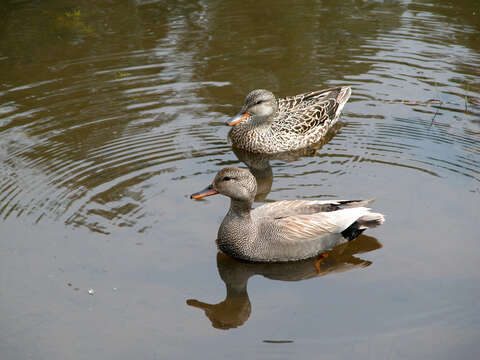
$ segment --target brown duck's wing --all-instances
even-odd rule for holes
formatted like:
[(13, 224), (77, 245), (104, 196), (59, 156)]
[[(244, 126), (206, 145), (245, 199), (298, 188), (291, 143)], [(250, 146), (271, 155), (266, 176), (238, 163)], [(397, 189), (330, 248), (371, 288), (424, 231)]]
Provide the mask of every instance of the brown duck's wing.
[(338, 87), (332, 88), (319, 90), (288, 97), (278, 99), (279, 112), (284, 112), (295, 111), (298, 109), (302, 109), (309, 105), (320, 102), (324, 101), (328, 101), (330, 99), (337, 100), (339, 96), (345, 89), (344, 87)]
[(293, 132), (299, 134), (305, 134), (324, 124), (328, 120), (336, 117), (338, 108), (346, 101), (342, 95), (346, 91), (341, 87), (321, 90), (284, 98), (278, 100), (278, 109), (277, 120), (273, 125), (276, 131), (280, 131)]
[[(321, 103), (323, 104), (318, 104), (306, 109), (287, 114), (283, 117), (281, 121), (277, 122), (272, 125), (275, 131), (294, 133), (300, 135), (306, 135), (313, 131), (314, 133), (320, 127), (324, 126), (328, 120), (333, 119), (339, 104), (331, 104)], [(330, 111), (323, 105), (332, 105)]]
[(322, 212), (330, 212), (343, 209), (357, 207), (365, 207), (374, 201), (374, 199), (367, 200), (289, 200), (279, 201), (262, 205), (262, 206), (255, 208), (252, 212), (252, 216), (259, 218), (260, 217), (266, 217), (279, 218), (288, 216), (303, 215), (309, 215)]

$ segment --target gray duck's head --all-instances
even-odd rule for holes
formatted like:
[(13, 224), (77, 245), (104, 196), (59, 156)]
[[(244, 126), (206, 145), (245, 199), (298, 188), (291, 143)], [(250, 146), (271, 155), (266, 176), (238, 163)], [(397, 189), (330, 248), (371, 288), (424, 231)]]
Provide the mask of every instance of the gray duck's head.
[(248, 170), (236, 167), (226, 167), (219, 171), (215, 177), (213, 183), (200, 192), (195, 193), (190, 196), (191, 199), (198, 199), (217, 194), (221, 194), (230, 197), (232, 200), (241, 201), (252, 203), (256, 193), (257, 186), (255, 178)]
[(263, 122), (267, 122), (272, 119), (278, 107), (277, 101), (273, 93), (267, 90), (262, 89), (258, 89), (250, 92), (247, 96), (240, 112), (232, 119), (225, 124), (232, 126), (244, 122), (251, 122), (256, 121)]

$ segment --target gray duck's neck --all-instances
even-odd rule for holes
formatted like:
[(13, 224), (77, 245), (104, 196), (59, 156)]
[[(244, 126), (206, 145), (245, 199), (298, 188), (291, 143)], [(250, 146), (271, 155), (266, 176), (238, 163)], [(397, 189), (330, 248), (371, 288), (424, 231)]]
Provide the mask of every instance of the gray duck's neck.
[(230, 209), (229, 210), (228, 215), (233, 216), (241, 217), (244, 218), (248, 218), (250, 217), (250, 213), (252, 206), (253, 200), (251, 201), (231, 199)]

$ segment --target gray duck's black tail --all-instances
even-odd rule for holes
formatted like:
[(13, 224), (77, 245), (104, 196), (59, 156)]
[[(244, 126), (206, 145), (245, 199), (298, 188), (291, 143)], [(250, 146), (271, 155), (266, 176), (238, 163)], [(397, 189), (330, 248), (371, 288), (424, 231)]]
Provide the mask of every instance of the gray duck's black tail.
[(384, 216), (379, 213), (369, 213), (369, 214), (362, 216), (353, 223), (341, 233), (343, 237), (350, 241), (358, 237), (362, 232), (368, 228), (373, 228), (378, 226), (382, 224), (385, 220)]

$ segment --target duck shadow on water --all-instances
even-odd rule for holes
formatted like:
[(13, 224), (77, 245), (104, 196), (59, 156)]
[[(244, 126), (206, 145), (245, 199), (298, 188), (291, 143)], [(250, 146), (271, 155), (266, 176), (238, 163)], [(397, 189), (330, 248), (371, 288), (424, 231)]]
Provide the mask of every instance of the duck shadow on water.
[(256, 263), (238, 260), (219, 252), (217, 256), (217, 265), (220, 276), (226, 286), (226, 299), (216, 304), (210, 304), (192, 298), (186, 301), (187, 305), (197, 308), (202, 309), (214, 328), (226, 330), (241, 326), (249, 319), (251, 312), (251, 304), (247, 290), (247, 285), (249, 278), (255, 275), (261, 275), (271, 280), (290, 281), (299, 281), (324, 276), (329, 274), (343, 272), (358, 268), (363, 268), (371, 265), (371, 261), (360, 259), (354, 255), (372, 251), (383, 247), (375, 238), (361, 234), (357, 239), (338, 246), (322, 255), (301, 261), (281, 263)]
[(330, 129), (322, 140), (308, 147), (294, 151), (271, 154), (254, 153), (232, 146), (232, 150), (238, 159), (245, 164), (256, 179), (257, 183), (257, 192), (255, 198), (255, 202), (264, 202), (271, 190), (273, 182), (273, 171), (269, 161), (274, 160), (278, 160), (286, 162), (292, 162), (304, 157), (312, 157), (316, 155), (316, 153), (336, 135), (344, 124), (339, 121)]

